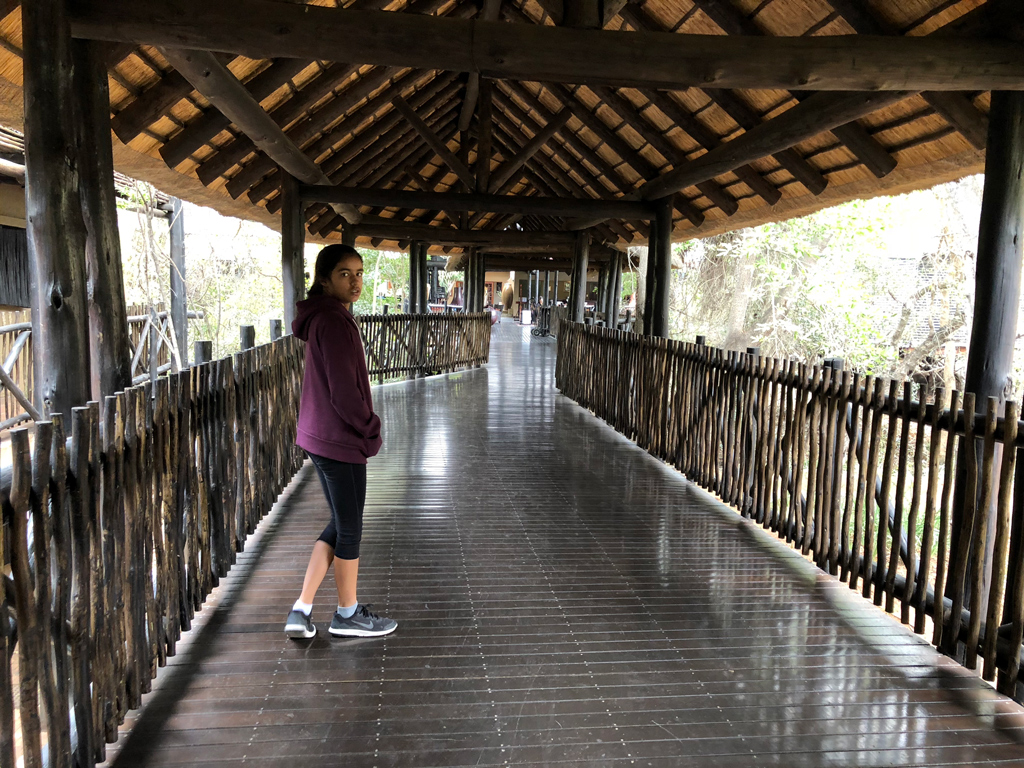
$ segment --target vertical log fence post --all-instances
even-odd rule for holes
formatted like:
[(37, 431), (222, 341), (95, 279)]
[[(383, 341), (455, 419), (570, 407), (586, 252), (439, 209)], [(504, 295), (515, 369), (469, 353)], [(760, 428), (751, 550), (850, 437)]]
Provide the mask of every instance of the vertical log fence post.
[(270, 339), (272, 342), (280, 339), (283, 335), (283, 323), (281, 319), (272, 319), (269, 321), (270, 333)]
[(254, 348), (256, 346), (255, 337), (255, 327), (250, 325), (242, 325), (240, 328), (240, 346), (242, 351)]
[(211, 361), (213, 353), (213, 343), (209, 340), (197, 340), (194, 344), (193, 352), (194, 364), (198, 366)]

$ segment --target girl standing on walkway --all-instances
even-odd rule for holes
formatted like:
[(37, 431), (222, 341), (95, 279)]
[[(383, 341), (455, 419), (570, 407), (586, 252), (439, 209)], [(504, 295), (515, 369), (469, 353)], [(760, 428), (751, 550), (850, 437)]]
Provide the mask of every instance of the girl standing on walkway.
[(329, 629), (331, 635), (369, 637), (389, 634), (398, 627), (394, 620), (378, 616), (357, 601), (357, 583), (363, 511), (366, 489), (366, 461), (381, 449), (380, 418), (373, 412), (369, 379), (359, 330), (350, 310), (362, 291), (363, 267), (361, 255), (349, 245), (330, 245), (321, 250), (316, 261), (313, 282), (306, 300), (297, 303), (292, 332), (306, 343), (304, 376), (296, 444), (308, 453), (318, 473), (331, 513), (331, 519), (313, 547), (300, 596), (288, 616), (284, 633), (292, 639), (309, 639), (317, 633), (311, 618), (313, 598), (333, 561), (339, 604)]

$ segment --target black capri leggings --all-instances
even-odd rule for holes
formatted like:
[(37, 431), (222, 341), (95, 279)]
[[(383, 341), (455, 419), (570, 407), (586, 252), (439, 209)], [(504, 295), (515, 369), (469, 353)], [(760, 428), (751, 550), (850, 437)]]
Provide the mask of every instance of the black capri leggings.
[(348, 560), (358, 559), (366, 490), (366, 465), (342, 462), (308, 453), (317, 470), (324, 492), (332, 511), (331, 521), (317, 539), (333, 547), (337, 558)]

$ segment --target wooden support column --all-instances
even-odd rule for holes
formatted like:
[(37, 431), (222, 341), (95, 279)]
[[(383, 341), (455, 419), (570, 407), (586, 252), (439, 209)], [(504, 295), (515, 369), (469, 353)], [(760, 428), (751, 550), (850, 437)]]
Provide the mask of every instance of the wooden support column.
[(613, 271), (614, 281), (614, 285), (612, 293), (610, 297), (609, 310), (612, 322), (611, 328), (616, 328), (619, 313), (621, 305), (621, 300), (623, 273), (623, 255), (619, 254), (613, 261), (614, 265)]
[(416, 314), (420, 312), (420, 296), (421, 292), (420, 285), (420, 279), (419, 256), (420, 244), (417, 240), (410, 243), (408, 250), (409, 258), (409, 279), (408, 302), (408, 312), (411, 314)]
[(295, 316), (295, 304), (304, 298), (305, 279), (304, 266), (304, 254), (305, 234), (303, 210), (304, 206), (298, 193), (299, 182), (289, 173), (281, 171), (282, 197), (281, 219), (282, 239), (282, 277), (285, 327), (290, 333)]
[[(1022, 259), (1024, 255), (1024, 92), (992, 92), (987, 142), (985, 177), (976, 265), (976, 300), (965, 380), (965, 391), (976, 393), (978, 413), (984, 413), (989, 396), (1004, 401), (1011, 374), (1021, 288)], [(958, 550), (964, 505), (963, 486), (966, 467), (962, 460), (959, 467), (951, 534), (951, 553)], [(988, 515), (987, 540), (983, 551), (971, 553), (972, 560), (980, 555), (986, 564), (991, 562), (996, 510), (994, 504), (990, 509), (978, 511)], [(964, 591), (964, 606), (986, 605), (989, 585), (986, 577), (980, 594), (975, 595), (970, 577)], [(1019, 542), (1024, 521), (1016, 520), (1013, 525), (1015, 539)]]
[(421, 288), (420, 292), (421, 312), (429, 314), (430, 286), (429, 272), (427, 267), (429, 245), (426, 243), (421, 243), (419, 258), (420, 278), (420, 284)]
[(28, 4), (21, 10), (24, 45), (24, 86), (27, 237), (31, 272), (34, 367), (36, 408), (45, 415), (60, 412), (70, 416), (71, 408), (84, 405), (91, 397), (89, 327), (86, 297), (86, 233), (80, 197), (78, 144), (74, 110), (68, 107), (76, 102), (71, 49), (71, 38), (63, 0), (40, 0)]
[(571, 290), (570, 320), (574, 322), (583, 322), (590, 239), (589, 233), (584, 231), (577, 234), (574, 252), (574, 257)]
[(356, 234), (354, 228), (347, 221), (342, 225), (341, 232), (341, 240), (342, 244), (350, 246), (354, 248), (356, 240)]
[(545, 271), (544, 274), (543, 302), (545, 306), (551, 306), (552, 302), (550, 296), (551, 275), (550, 271)]
[(78, 151), (79, 191), (86, 236), (85, 249), (86, 289), (88, 300), (88, 324), (90, 344), (91, 399), (102, 401), (104, 397), (131, 386), (131, 357), (114, 184), (106, 59), (107, 46), (91, 41), (73, 41), (72, 46), (74, 73), (74, 94), (78, 113)]
[(665, 338), (669, 337), (669, 325), (668, 320), (671, 279), (671, 261), (673, 198), (669, 196), (656, 201), (656, 209), (655, 228), (657, 232), (656, 246), (649, 258), (648, 269), (655, 274), (655, 291), (650, 335)]
[(638, 298), (642, 300), (642, 333), (649, 336), (653, 335), (653, 320), (655, 313), (656, 279), (655, 255), (658, 245), (659, 231), (655, 221), (651, 221), (651, 233), (649, 239), (645, 267), (642, 296), (638, 294)]
[(188, 330), (186, 264), (184, 244), (184, 225), (182, 200), (172, 197), (170, 216), (169, 247), (171, 263), (170, 273), (171, 317), (174, 328), (174, 335), (181, 359), (182, 367), (188, 367), (188, 353), (187, 340)]

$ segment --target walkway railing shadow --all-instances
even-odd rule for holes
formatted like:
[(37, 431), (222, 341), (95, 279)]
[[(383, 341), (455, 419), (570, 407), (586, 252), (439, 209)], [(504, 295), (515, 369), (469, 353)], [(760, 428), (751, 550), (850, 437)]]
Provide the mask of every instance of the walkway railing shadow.
[[(1024, 434), (1016, 403), (1006, 403), (1005, 418), (998, 416), (999, 402), (990, 397), (983, 416), (964, 418), (976, 412), (976, 395), (918, 389), (916, 401), (912, 384), (886, 380), (859, 374), (566, 322), (559, 333), (555, 386), (618, 430), (799, 550), (819, 566), (891, 613), (899, 602), (900, 620), (922, 635), (931, 627), (931, 643), (972, 670), (982, 661), (982, 676), (1019, 701), (1024, 701), (1019, 678), (1024, 631), (1024, 478), (1017, 477)], [(957, 491), (965, 501), (961, 511), (956, 506)]]

